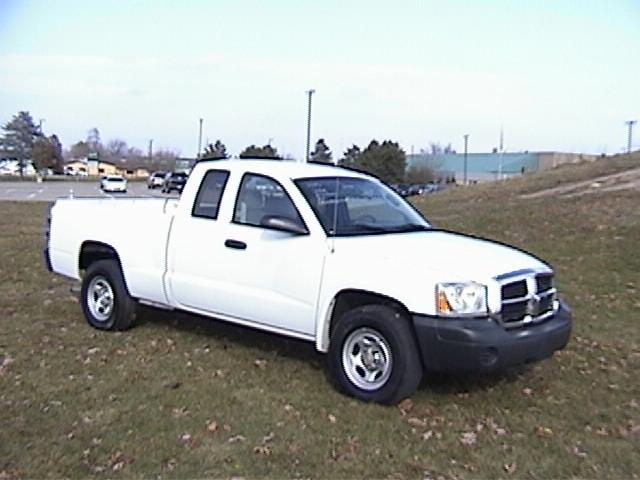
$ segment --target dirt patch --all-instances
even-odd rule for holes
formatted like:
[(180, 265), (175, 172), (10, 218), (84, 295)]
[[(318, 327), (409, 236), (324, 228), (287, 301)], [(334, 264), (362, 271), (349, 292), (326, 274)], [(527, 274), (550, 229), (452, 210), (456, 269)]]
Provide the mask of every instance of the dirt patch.
[(567, 198), (579, 196), (593, 193), (615, 191), (631, 189), (636, 189), (640, 190), (640, 167), (622, 172), (598, 177), (584, 181), (576, 182), (521, 195), (521, 198), (528, 199), (549, 196), (558, 196)]

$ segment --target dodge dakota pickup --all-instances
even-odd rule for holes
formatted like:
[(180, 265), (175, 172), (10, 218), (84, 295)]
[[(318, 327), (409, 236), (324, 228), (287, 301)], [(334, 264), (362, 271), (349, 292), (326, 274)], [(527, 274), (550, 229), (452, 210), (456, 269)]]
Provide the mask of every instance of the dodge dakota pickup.
[(338, 390), (362, 400), (390, 404), (410, 396), (418, 387), (424, 370), (485, 372), (544, 359), (567, 344), (572, 322), (570, 310), (557, 294), (552, 267), (532, 255), (507, 245), (434, 228), (415, 208), (378, 179), (346, 168), (315, 164), (261, 160), (216, 160), (197, 163), (180, 198), (59, 199), (50, 206), (44, 252), (48, 270), (81, 281), (80, 304), (89, 325), (102, 330), (126, 330), (131, 324), (138, 303), (166, 309), (177, 309), (313, 342), (317, 350), (327, 354), (329, 372)]

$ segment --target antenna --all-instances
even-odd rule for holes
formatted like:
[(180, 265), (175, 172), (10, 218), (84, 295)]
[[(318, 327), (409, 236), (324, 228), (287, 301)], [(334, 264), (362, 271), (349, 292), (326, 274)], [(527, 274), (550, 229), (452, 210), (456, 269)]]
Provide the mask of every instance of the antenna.
[(333, 236), (331, 240), (331, 244), (330, 248), (332, 253), (336, 252), (335, 251), (335, 238), (337, 234), (338, 212), (339, 192), (340, 184), (340, 180), (338, 176), (336, 176), (336, 185), (334, 201), (333, 216), (333, 224), (332, 226)]

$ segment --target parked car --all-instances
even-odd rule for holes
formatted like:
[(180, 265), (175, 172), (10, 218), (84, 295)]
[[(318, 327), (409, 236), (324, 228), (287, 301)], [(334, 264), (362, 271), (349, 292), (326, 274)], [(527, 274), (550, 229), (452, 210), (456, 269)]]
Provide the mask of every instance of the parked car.
[(109, 175), (101, 178), (100, 183), (100, 187), (102, 191), (107, 192), (119, 192), (126, 193), (127, 189), (127, 180), (119, 175)]
[(175, 190), (181, 193), (186, 183), (188, 176), (185, 172), (170, 172), (165, 175), (164, 182), (162, 188), (162, 193), (169, 193), (174, 190)]
[[(59, 199), (52, 205), (45, 237), (44, 257), (49, 270), (80, 281), (80, 305), (89, 325), (103, 331), (125, 330), (130, 326), (138, 303), (170, 310), (182, 310), (311, 342), (317, 350), (327, 355), (329, 371), (339, 390), (362, 400), (390, 404), (412, 395), (419, 385), (424, 371), (490, 372), (547, 358), (566, 345), (571, 332), (572, 314), (558, 294), (552, 266), (520, 249), (472, 236), (434, 228), (416, 209), (376, 178), (341, 167), (287, 162), (222, 160), (197, 163), (180, 199)], [(556, 375), (551, 367), (536, 375)]]
[(402, 183), (400, 184), (391, 184), (390, 187), (403, 197), (405, 197), (409, 196), (409, 185), (407, 184)]
[(157, 171), (152, 173), (147, 179), (147, 185), (149, 189), (154, 189), (158, 187), (161, 188), (164, 186), (164, 182), (166, 174), (166, 172), (162, 171)]
[(421, 195), (423, 192), (423, 184), (410, 184), (409, 187), (408, 191), (409, 191), (408, 195), (410, 196), (415, 195)]

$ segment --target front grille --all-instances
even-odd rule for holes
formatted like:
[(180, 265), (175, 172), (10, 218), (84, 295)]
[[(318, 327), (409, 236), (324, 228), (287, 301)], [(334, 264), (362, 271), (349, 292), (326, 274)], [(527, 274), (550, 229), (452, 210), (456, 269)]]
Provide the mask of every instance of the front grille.
[(527, 295), (527, 285), (525, 280), (522, 280), (504, 285), (503, 284), (501, 291), (502, 295), (502, 299), (513, 299), (523, 297)]
[(519, 275), (514, 281), (505, 280), (501, 287), (501, 308), (500, 319), (506, 328), (515, 328), (534, 323), (539, 323), (551, 317), (554, 308), (556, 293), (553, 283), (553, 273), (542, 273), (536, 274), (532, 272), (530, 276)]
[(536, 276), (536, 284), (537, 292), (543, 292), (549, 290), (553, 287), (553, 275), (549, 273), (550, 274), (540, 274)]

